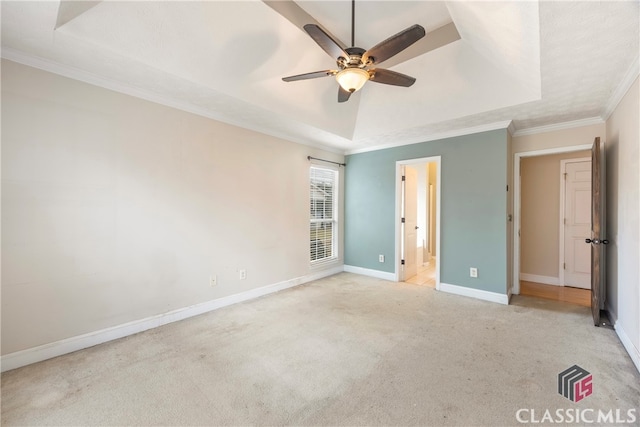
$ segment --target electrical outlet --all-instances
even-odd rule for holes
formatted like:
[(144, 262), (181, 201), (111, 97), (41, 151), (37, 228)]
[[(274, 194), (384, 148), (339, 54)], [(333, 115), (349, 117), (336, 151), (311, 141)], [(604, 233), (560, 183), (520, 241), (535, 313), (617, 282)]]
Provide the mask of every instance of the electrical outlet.
[(217, 277), (216, 275), (212, 275), (211, 274), (209, 283), (210, 287), (214, 287), (217, 286)]
[(246, 270), (244, 269), (240, 269), (239, 272), (239, 279), (241, 280), (245, 280), (246, 278)]
[(478, 270), (479, 269), (471, 267), (473, 268), (470, 268), (470, 277), (475, 278), (479, 277), (478, 276)]
[(379, 261), (380, 263), (384, 263), (384, 260), (385, 258), (383, 254), (380, 254), (379, 257)]

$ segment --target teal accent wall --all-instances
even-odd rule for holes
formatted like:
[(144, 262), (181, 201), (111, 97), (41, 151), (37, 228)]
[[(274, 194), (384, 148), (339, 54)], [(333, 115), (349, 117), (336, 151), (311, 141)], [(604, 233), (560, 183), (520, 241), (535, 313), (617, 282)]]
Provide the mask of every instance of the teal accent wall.
[[(350, 155), (346, 157), (345, 180), (345, 265), (394, 273), (395, 245), (396, 161), (441, 155), (441, 282), (503, 294), (507, 293), (507, 179), (508, 157), (507, 130), (505, 129)], [(469, 278), (469, 267), (478, 267), (479, 278)], [(386, 263), (378, 263), (378, 254), (385, 254)]]

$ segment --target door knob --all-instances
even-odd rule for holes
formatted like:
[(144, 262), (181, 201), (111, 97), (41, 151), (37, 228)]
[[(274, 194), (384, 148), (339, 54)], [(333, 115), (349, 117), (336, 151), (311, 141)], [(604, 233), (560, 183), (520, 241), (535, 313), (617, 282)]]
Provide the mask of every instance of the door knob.
[(601, 240), (599, 239), (590, 239), (588, 238), (584, 240), (587, 243), (592, 243), (596, 245), (601, 244), (601, 243), (606, 245), (607, 244), (610, 242), (606, 239)]
[(416, 231), (418, 229), (420, 228), (417, 226), (415, 226)]

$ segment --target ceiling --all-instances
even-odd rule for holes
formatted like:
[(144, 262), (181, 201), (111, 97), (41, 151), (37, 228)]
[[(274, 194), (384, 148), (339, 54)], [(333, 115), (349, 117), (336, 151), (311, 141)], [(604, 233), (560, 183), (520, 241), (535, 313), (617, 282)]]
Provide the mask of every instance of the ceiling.
[(305, 23), (318, 22), (345, 46), (350, 46), (351, 1), (208, 1), (196, 2), (68, 1), (37, 2), (1, 1), (2, 57), (285, 139), (347, 153), (416, 142), (485, 129), (510, 127), (517, 132), (563, 123), (605, 119), (623, 84), (638, 76), (639, 29), (640, 13), (638, 1), (543, 1), (451, 1), (356, 1), (355, 44), (366, 49), (416, 23), (428, 31), (425, 38), (381, 66), (418, 78), (411, 88), (388, 86), (369, 82), (346, 103), (337, 103), (337, 82), (331, 77), (285, 83), (280, 78), (301, 73), (335, 68), (335, 63), (301, 28)]

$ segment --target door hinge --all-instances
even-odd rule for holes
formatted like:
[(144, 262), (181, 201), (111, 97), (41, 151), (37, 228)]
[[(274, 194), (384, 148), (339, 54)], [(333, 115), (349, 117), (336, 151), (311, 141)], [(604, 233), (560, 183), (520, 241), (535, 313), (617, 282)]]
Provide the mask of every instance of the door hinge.
[(405, 181), (406, 179), (405, 175), (404, 174), (401, 178), (402, 181)]
[(401, 261), (401, 265), (405, 265), (405, 261), (403, 258)]
[(405, 218), (401, 218), (401, 223), (405, 223)]
[(564, 178), (566, 181), (567, 177), (567, 173), (562, 174), (564, 175)]
[(506, 189), (507, 193), (509, 191), (509, 187), (507, 184)]
[(563, 269), (566, 270), (566, 263), (563, 263)]
[(565, 219), (564, 217), (563, 222), (566, 226), (567, 220), (566, 222), (566, 218)]

